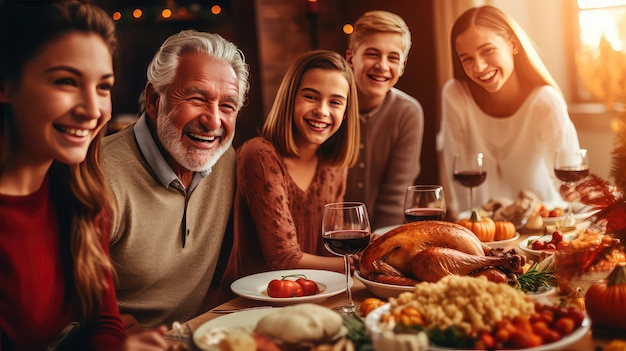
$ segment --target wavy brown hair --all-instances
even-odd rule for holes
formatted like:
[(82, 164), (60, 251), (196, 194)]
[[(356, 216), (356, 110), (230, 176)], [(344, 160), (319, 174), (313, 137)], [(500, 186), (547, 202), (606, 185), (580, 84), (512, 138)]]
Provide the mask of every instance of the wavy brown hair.
[(358, 103), (356, 85), (352, 71), (343, 57), (334, 52), (323, 50), (316, 50), (302, 55), (291, 65), (283, 79), (276, 95), (275, 100), (261, 131), (261, 135), (275, 146), (281, 156), (296, 157), (300, 154), (294, 138), (294, 130), (293, 113), (297, 93), (304, 74), (308, 71), (315, 68), (337, 71), (343, 74), (349, 85), (349, 92), (344, 121), (336, 133), (323, 143), (318, 151), (318, 155), (330, 164), (337, 167), (350, 167), (356, 163), (358, 156), (358, 149), (360, 134)]
[[(115, 210), (112, 195), (103, 174), (99, 157), (99, 148), (104, 129), (91, 143), (84, 161), (78, 164), (70, 165), (54, 161), (50, 170), (51, 197), (55, 203), (59, 227), (64, 276), (67, 294), (65, 298), (68, 303), (75, 304), (83, 321), (88, 320), (98, 313), (104, 295), (108, 288), (107, 280), (113, 273), (112, 265), (108, 257), (105, 240), (110, 232), (110, 219)], [(117, 52), (117, 42), (113, 20), (101, 8), (84, 1), (61, 1), (37, 2), (6, 0), (2, 7), (0, 22), (0, 46), (3, 50), (0, 60), (0, 82), (11, 82), (19, 87), (25, 64), (38, 55), (46, 44), (68, 33), (76, 31), (94, 33), (100, 36), (107, 45), (112, 56)], [(15, 142), (10, 139), (14, 134), (13, 115), (9, 105), (1, 105), (0, 118), (0, 174), (4, 168), (9, 157), (14, 150)]]

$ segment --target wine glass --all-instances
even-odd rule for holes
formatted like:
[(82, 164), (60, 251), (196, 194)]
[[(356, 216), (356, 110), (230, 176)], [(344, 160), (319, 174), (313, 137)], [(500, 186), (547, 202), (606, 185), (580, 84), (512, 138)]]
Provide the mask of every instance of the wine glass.
[(404, 214), (407, 222), (412, 222), (430, 220), (444, 220), (446, 213), (446, 206), (443, 187), (439, 185), (413, 185), (406, 188)]
[(350, 314), (355, 312), (357, 308), (353, 300), (350, 285), (350, 278), (351, 274), (350, 263), (350, 256), (362, 252), (369, 245), (371, 231), (370, 224), (365, 204), (358, 202), (341, 202), (335, 203), (325, 204), (322, 223), (322, 234), (324, 245), (328, 251), (336, 255), (344, 257), (345, 265), (347, 300), (343, 305), (332, 309), (343, 314)]
[[(574, 149), (557, 150), (555, 155), (554, 168), (555, 174), (557, 178), (571, 187), (588, 176), (589, 172), (588, 155), (586, 149), (572, 148)], [(572, 211), (572, 201), (568, 201), (568, 208), (567, 213), (562, 221), (561, 225), (566, 226), (571, 226), (575, 225), (575, 220)]]
[(453, 167), (453, 176), (455, 181), (465, 187), (469, 187), (469, 210), (472, 211), (473, 207), (473, 188), (479, 186), (485, 181), (487, 174), (483, 167), (483, 153), (470, 153), (463, 155), (455, 155)]

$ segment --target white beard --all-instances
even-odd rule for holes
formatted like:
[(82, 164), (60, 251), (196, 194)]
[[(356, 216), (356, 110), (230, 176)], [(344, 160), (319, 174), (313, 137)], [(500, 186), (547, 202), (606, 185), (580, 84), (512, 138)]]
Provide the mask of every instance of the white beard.
[[(163, 114), (159, 112), (157, 127), (157, 135), (163, 146), (180, 165), (191, 171), (200, 172), (210, 170), (216, 164), (219, 159), (229, 148), (232, 144), (234, 134), (229, 138), (221, 141), (217, 149), (211, 150), (192, 148), (183, 144), (180, 139), (180, 132), (173, 123), (172, 118), (173, 113)], [(222, 136), (226, 133), (222, 131)], [(160, 111), (164, 111), (161, 107)]]

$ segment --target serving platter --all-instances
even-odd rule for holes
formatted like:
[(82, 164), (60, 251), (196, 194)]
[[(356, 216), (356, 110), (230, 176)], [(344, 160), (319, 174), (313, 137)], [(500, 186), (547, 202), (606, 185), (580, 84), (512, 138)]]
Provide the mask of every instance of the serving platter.
[[(572, 333), (555, 342), (532, 348), (514, 349), (518, 351), (547, 351), (562, 350), (582, 339), (588, 332), (591, 326), (591, 320), (586, 316), (581, 326)], [(388, 312), (390, 308), (390, 304), (388, 303), (380, 307), (379, 307), (368, 314), (365, 320), (365, 325), (368, 333), (372, 339), (372, 341), (375, 345), (377, 339), (383, 331), (380, 326), (379, 320), (384, 313)], [(428, 351), (454, 351), (461, 350), (463, 349), (441, 347), (434, 345), (428, 347)]]
[(414, 287), (410, 286), (406, 286), (387, 284), (372, 281), (365, 278), (361, 276), (358, 270), (354, 272), (354, 276), (357, 280), (361, 281), (372, 294), (380, 298), (384, 299), (388, 299), (391, 297), (398, 297), (399, 294), (403, 292), (410, 292), (414, 290)]
[(223, 332), (232, 329), (239, 329), (245, 332), (251, 333), (255, 328), (258, 321), (264, 316), (277, 310), (277, 308), (268, 308), (264, 309), (260, 309), (241, 311), (215, 318), (206, 322), (196, 329), (193, 334), (193, 340), (195, 344), (200, 350), (207, 351), (213, 351), (220, 350), (217, 345)]
[[(240, 278), (231, 284), (231, 290), (236, 294), (242, 297), (254, 300), (280, 304), (313, 303), (322, 301), (332, 296), (342, 293), (346, 290), (346, 275), (332, 271), (303, 269), (294, 269), (292, 270), (281, 270), (259, 273)], [(320, 293), (315, 295), (296, 297), (280, 298), (270, 297), (267, 293), (267, 286), (270, 281), (274, 279), (280, 279), (284, 276), (298, 274), (305, 275), (307, 279), (315, 281), (318, 285), (320, 289)], [(349, 283), (352, 284), (351, 278)]]
[(504, 246), (504, 244), (508, 244), (513, 242), (519, 239), (521, 233), (517, 232), (516, 232), (514, 236), (512, 238), (496, 241), (482, 242), (486, 245), (493, 248), (497, 247)]
[(372, 234), (376, 234), (383, 235), (392, 230), (402, 225), (403, 224), (398, 224), (394, 225), (391, 225), (375, 229), (372, 233)]

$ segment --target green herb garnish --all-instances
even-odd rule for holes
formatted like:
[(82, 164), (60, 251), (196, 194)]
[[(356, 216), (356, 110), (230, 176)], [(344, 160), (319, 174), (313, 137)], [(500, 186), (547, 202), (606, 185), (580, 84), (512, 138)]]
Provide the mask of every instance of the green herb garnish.
[(527, 272), (522, 274), (517, 277), (517, 281), (516, 288), (517, 288), (526, 293), (531, 292), (537, 292), (542, 287), (548, 288), (557, 285), (557, 278), (552, 269), (548, 268), (544, 270), (537, 269), (537, 265), (535, 262)]

